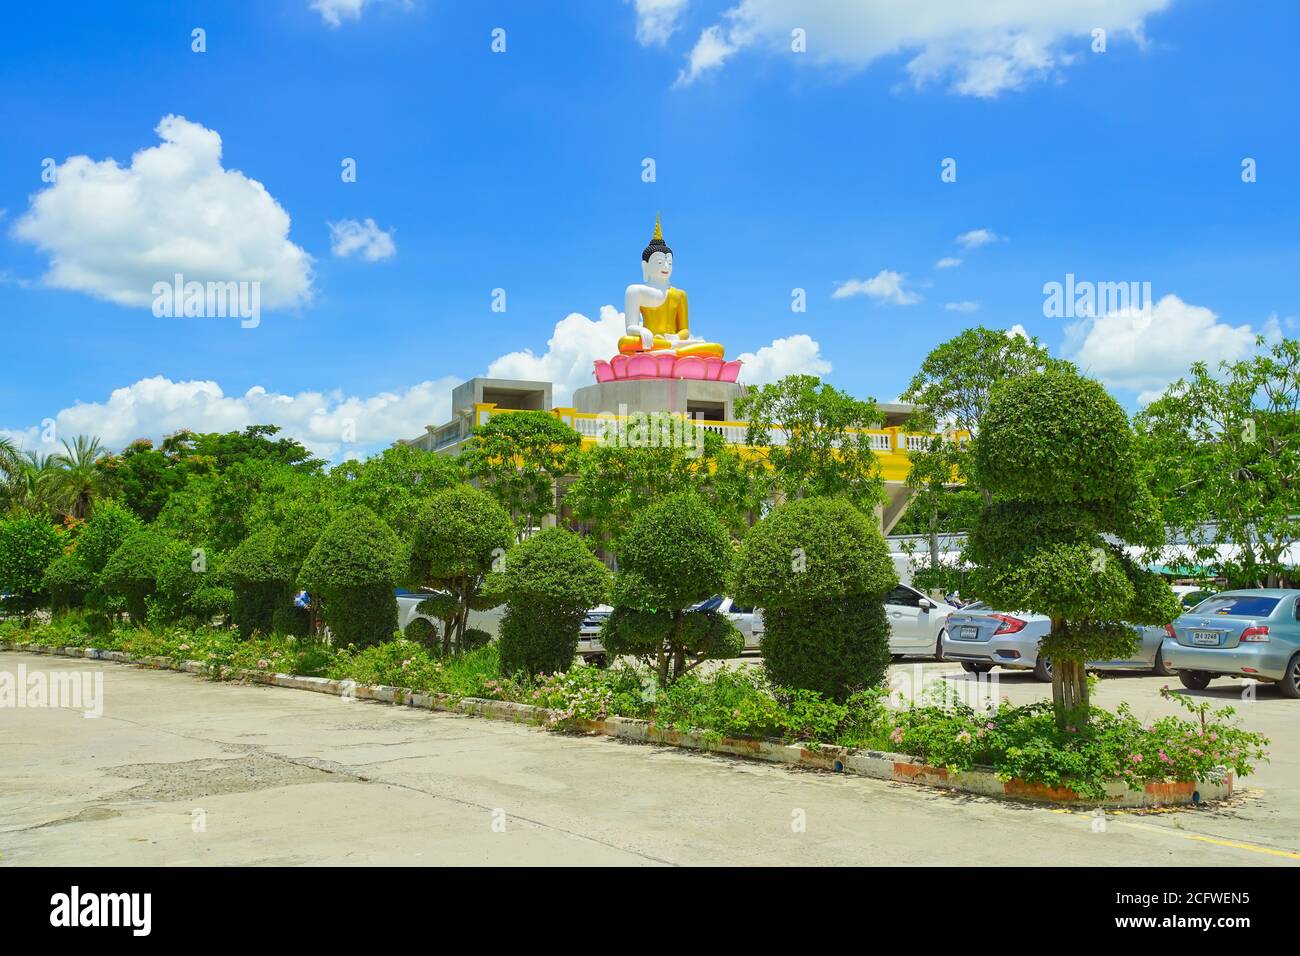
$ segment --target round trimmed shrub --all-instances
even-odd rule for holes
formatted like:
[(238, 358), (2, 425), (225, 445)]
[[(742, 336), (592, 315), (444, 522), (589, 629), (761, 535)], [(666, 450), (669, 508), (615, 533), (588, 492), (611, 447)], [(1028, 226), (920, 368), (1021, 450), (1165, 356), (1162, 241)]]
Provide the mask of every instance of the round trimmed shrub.
[(41, 605), (46, 596), (43, 581), (47, 570), (64, 552), (59, 532), (48, 521), (40, 518), (17, 518), (0, 522), (0, 594), (6, 595), (0, 602), (4, 607), (21, 612), (28, 612)]
[(169, 541), (162, 535), (146, 528), (131, 533), (109, 558), (100, 577), (101, 586), (108, 594), (123, 599), (132, 623), (143, 624), (147, 614), (147, 601), (155, 591), (158, 571)]
[(119, 503), (110, 500), (97, 503), (92, 515), (78, 535), (75, 549), (85, 566), (94, 574), (98, 574), (105, 568), (109, 559), (128, 537), (144, 528), (143, 524), (136, 515)]
[(735, 599), (764, 608), (764, 664), (774, 684), (816, 691), (837, 700), (882, 683), (890, 660), (888, 622), (884, 609), (884, 597), (899, 581), (885, 541), (874, 522), (848, 502), (836, 499), (812, 498), (787, 502), (774, 509), (748, 532), (737, 554)]
[(468, 653), (483, 647), (490, 643), (492, 639), (492, 635), (483, 629), (477, 628), (467, 628), (463, 634), (461, 643), (463, 652)]
[(404, 637), (409, 640), (418, 643), (431, 650), (437, 650), (439, 646), (439, 637), (437, 627), (432, 621), (422, 617), (415, 617), (407, 625), (404, 632)]
[(507, 555), (504, 568), (488, 590), (504, 596), (508, 605), (500, 626), (500, 652), (502, 673), (558, 673), (569, 668), (575, 656), (581, 623), (586, 611), (606, 598), (610, 573), (579, 536), (563, 528), (549, 528), (517, 544)]
[(233, 619), (242, 639), (247, 639), (257, 632), (268, 634), (275, 630), (274, 616), (276, 611), (291, 604), (294, 573), (292, 567), (280, 555), (277, 531), (268, 527), (250, 534), (228, 555), (223, 567), (223, 572), (234, 593)]
[(399, 540), (389, 527), (366, 507), (354, 506), (340, 514), (324, 529), (303, 565), (298, 579), (305, 588), (320, 599), (321, 613), (331, 630), (336, 645), (352, 644), (363, 647), (390, 640), (398, 629), (395, 582), (402, 577), (405, 556)]
[(49, 593), (52, 607), (58, 610), (78, 608), (83, 605), (87, 596), (96, 587), (96, 576), (85, 564), (78, 552), (74, 551), (56, 558), (47, 568), (42, 580), (43, 588)]

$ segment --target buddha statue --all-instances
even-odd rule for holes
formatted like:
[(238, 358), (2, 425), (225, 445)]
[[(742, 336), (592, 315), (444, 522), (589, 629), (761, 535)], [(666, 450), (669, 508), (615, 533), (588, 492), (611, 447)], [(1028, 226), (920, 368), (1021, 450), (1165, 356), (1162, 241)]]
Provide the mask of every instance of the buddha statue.
[(657, 215), (652, 239), (642, 253), (643, 284), (630, 284), (625, 291), (625, 317), (627, 334), (619, 340), (619, 353), (630, 354), (645, 352), (672, 353), (679, 357), (696, 356), (724, 357), (724, 346), (690, 335), (687, 297), (684, 291), (670, 285), (674, 255), (663, 238), (660, 220)]

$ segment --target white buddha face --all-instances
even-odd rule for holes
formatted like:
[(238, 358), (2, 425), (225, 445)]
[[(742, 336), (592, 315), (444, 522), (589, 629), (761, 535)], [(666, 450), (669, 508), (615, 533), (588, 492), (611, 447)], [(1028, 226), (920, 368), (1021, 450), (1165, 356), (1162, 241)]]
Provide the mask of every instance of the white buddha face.
[(671, 253), (654, 252), (648, 260), (643, 260), (643, 277), (646, 282), (657, 285), (665, 285), (669, 282), (673, 267), (673, 258)]

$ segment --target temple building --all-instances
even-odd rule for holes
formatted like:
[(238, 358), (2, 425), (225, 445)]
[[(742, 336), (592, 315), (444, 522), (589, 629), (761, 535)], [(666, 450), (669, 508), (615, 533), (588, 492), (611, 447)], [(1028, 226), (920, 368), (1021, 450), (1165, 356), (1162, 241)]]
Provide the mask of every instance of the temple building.
[[(706, 341), (691, 332), (686, 292), (670, 285), (674, 255), (664, 240), (658, 216), (653, 235), (642, 255), (642, 282), (626, 287), (624, 299), (627, 328), (614, 357), (594, 362), (592, 384), (574, 390), (569, 407), (552, 405), (553, 383), (476, 377), (455, 387), (452, 393), (452, 420), (427, 427), (424, 434), (401, 442), (429, 451), (457, 455), (473, 435), (474, 428), (485, 424), (495, 415), (527, 410), (549, 412), (582, 435), (584, 448), (604, 440), (610, 429), (634, 415), (661, 413), (680, 415), (742, 449), (746, 447), (748, 423), (737, 420), (736, 403), (749, 388), (740, 381), (742, 362), (726, 359), (724, 345)], [(911, 494), (905, 483), (910, 465), (908, 451), (918, 449), (928, 436), (907, 434), (903, 429), (913, 407), (898, 403), (878, 405), (883, 420), (880, 428), (868, 430), (890, 500), (878, 512), (882, 530), (888, 534), (906, 510)], [(770, 435), (771, 444), (783, 443), (783, 430), (778, 427)], [(556, 491), (562, 503), (562, 487)]]

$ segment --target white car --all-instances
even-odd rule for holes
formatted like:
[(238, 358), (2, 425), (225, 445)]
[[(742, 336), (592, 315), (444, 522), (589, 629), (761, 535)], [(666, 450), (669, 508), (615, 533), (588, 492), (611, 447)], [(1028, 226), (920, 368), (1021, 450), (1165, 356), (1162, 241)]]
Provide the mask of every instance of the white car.
[(948, 616), (958, 608), (930, 597), (908, 585), (900, 584), (885, 597), (885, 609), (890, 628), (889, 643), (891, 654), (898, 655), (941, 657)]

